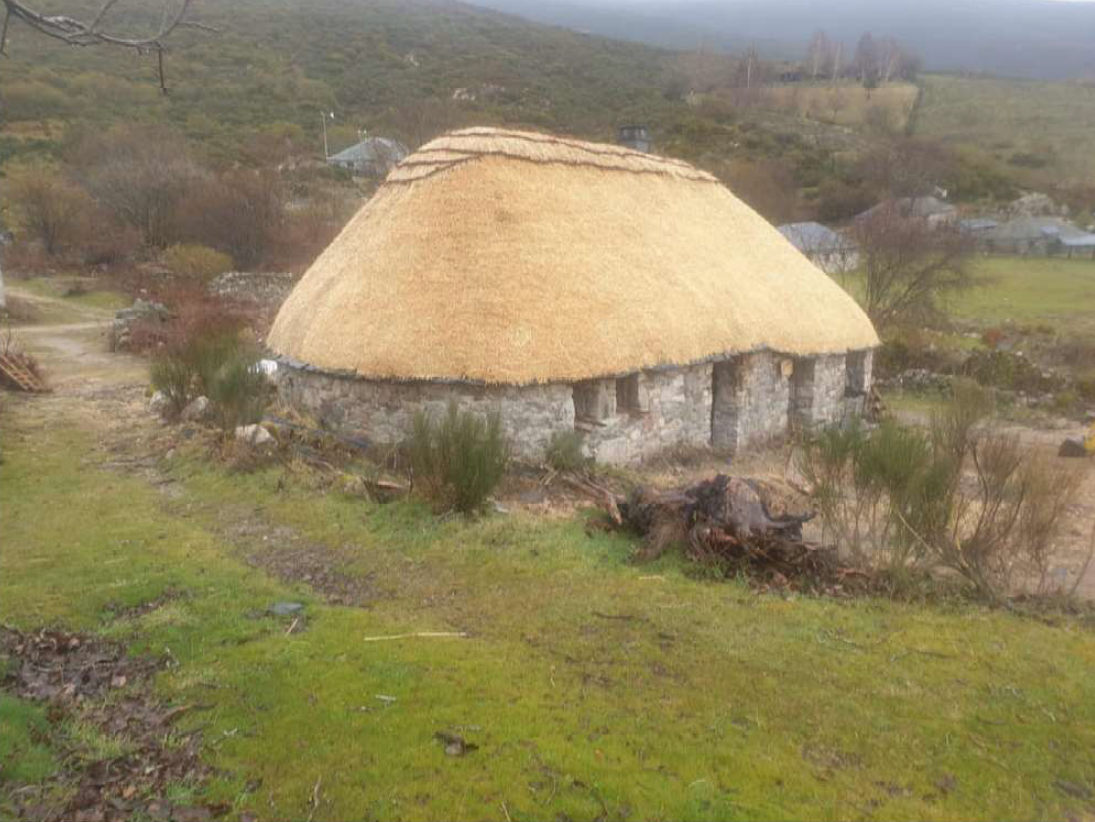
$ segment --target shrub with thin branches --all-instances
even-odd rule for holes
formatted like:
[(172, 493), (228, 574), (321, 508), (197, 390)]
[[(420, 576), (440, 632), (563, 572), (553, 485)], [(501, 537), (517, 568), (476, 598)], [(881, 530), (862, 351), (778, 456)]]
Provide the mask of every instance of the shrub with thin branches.
[(815, 501), (823, 527), (855, 560), (898, 577), (911, 571), (945, 568), (958, 574), (977, 595), (989, 600), (1002, 600), (1012, 589), (1017, 573), (1034, 582), (1040, 593), (1045, 591), (1053, 546), (1078, 487), (1078, 476), (1068, 469), (1029, 454), (1016, 435), (985, 429), (979, 424), (992, 412), (991, 394), (974, 384), (959, 381), (949, 402), (934, 415), (928, 430), (904, 426), (890, 418), (871, 431), (857, 422), (846, 428), (819, 432), (801, 449), (799, 466), (815, 490)]
[(482, 510), (489, 496), (504, 476), (510, 457), (510, 447), (502, 428), (500, 414), (493, 413), (484, 418), (476, 414), (461, 411), (454, 400), (440, 421), (425, 412), (415, 414), (412, 433), (406, 446), (416, 488), (440, 508), (470, 514)]

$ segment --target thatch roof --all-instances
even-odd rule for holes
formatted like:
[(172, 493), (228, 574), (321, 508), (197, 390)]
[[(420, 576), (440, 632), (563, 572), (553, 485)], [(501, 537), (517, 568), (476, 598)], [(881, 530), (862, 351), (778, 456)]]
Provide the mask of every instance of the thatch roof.
[(876, 347), (879, 337), (857, 304), (765, 221), (708, 174), (684, 163), (613, 146), (496, 129), (469, 129), (440, 137), (403, 161), (306, 274), (282, 308), (267, 341), (276, 353), (323, 369), (348, 370), (370, 378), (463, 380), (515, 384), (577, 380), (767, 348), (798, 356)]

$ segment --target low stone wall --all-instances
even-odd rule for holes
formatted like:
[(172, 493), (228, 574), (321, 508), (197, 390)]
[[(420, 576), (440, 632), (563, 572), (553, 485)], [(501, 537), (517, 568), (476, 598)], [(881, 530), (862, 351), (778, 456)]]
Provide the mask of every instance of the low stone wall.
[[(840, 422), (849, 411), (861, 410), (871, 377), (871, 355), (853, 355), (794, 359), (770, 352), (757, 352), (717, 362), (650, 370), (614, 379), (532, 386), (479, 386), (463, 383), (374, 381), (280, 363), (278, 387), (284, 401), (312, 415), (334, 431), (382, 445), (402, 441), (411, 430), (414, 416), (419, 409), (440, 416), (454, 399), (462, 409), (483, 414), (498, 412), (518, 457), (540, 461), (555, 434), (578, 430), (584, 433), (587, 452), (604, 464), (634, 464), (667, 448), (680, 445), (713, 446), (733, 452), (763, 446), (788, 434), (792, 419), (799, 425), (811, 426)], [(582, 416), (576, 420), (576, 403)]]
[(614, 415), (596, 424), (582, 424), (587, 451), (600, 462), (607, 464), (633, 464), (662, 450), (680, 444), (705, 446), (710, 443), (712, 398), (712, 364), (706, 363), (687, 367), (647, 371), (638, 374), (638, 389), (637, 408), (630, 410), (616, 408)]
[(284, 401), (311, 414), (333, 430), (348, 436), (360, 437), (377, 444), (399, 443), (410, 433), (415, 413), (420, 410), (437, 415), (445, 413), (451, 400), (455, 400), (463, 410), (486, 414), (498, 412), (518, 457), (541, 459), (554, 433), (574, 429), (574, 411), (571, 386), (563, 384), (524, 387), (502, 386), (479, 386), (457, 383), (374, 381), (291, 367), (281, 363), (277, 385)]

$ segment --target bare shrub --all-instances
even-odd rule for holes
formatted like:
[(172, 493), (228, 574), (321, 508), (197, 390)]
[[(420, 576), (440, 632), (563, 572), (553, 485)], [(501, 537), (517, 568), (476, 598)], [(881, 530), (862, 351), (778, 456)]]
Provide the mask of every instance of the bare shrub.
[(202, 245), (172, 245), (163, 255), (163, 262), (174, 274), (204, 282), (233, 269), (233, 259), (228, 255)]
[(175, 134), (165, 129), (144, 127), (120, 127), (101, 134), (87, 134), (75, 145), (70, 158), (72, 167), (78, 169), (83, 186), (112, 218), (139, 231), (146, 244), (158, 248), (165, 248), (175, 239), (177, 208), (204, 174), (191, 156), (187, 144)]
[(133, 324), (131, 335), (130, 350), (141, 352), (184, 349), (195, 339), (213, 339), (223, 335), (237, 335), (252, 324), (254, 310), (241, 305), (230, 304), (208, 292), (198, 285), (190, 284), (165, 289), (151, 294), (152, 298), (166, 306), (172, 313), (172, 318), (165, 322), (154, 319)]
[(20, 214), (22, 223), (28, 236), (39, 243), (47, 255), (54, 256), (69, 248), (79, 238), (84, 217), (91, 208), (91, 201), (85, 192), (54, 171), (40, 168), (22, 170), (11, 182), (9, 188), (12, 202)]
[(908, 215), (895, 200), (884, 205), (854, 223), (853, 236), (860, 249), (860, 257), (865, 276), (864, 308), (877, 327), (884, 328), (895, 323), (918, 321), (939, 314), (942, 298), (973, 286), (977, 281), (968, 264), (974, 250), (969, 238), (953, 226), (933, 226), (925, 219)]
[(815, 500), (823, 526), (853, 558), (897, 578), (910, 572), (944, 568), (957, 574), (975, 594), (992, 602), (1005, 598), (1015, 587), (1017, 575), (1034, 582), (1038, 591), (1045, 591), (1054, 542), (1061, 530), (1064, 514), (1078, 490), (1077, 474), (1041, 458), (1031, 457), (1015, 435), (981, 429), (980, 423), (992, 412), (991, 394), (971, 383), (958, 382), (951, 400), (934, 416), (929, 430), (914, 429), (889, 419), (873, 431), (856, 424), (845, 429), (819, 432), (802, 447), (798, 466), (814, 488)]
[(283, 229), (272, 244), (268, 259), (269, 266), (274, 270), (301, 272), (311, 265), (319, 254), (330, 244), (342, 229), (358, 204), (348, 204), (344, 199), (329, 195), (316, 195), (305, 205), (289, 212)]
[(180, 205), (178, 218), (179, 232), (190, 241), (214, 248), (229, 255), (241, 268), (250, 269), (265, 261), (283, 229), (286, 218), (286, 195), (281, 181), (275, 172), (267, 170), (257, 171), (240, 170), (226, 172), (219, 177), (209, 179), (197, 185)]
[(434, 420), (428, 413), (420, 412), (415, 415), (412, 432), (406, 446), (416, 488), (442, 510), (455, 510), (468, 515), (483, 509), (490, 494), (504, 476), (510, 457), (510, 446), (502, 430), (500, 415), (492, 414), (485, 419), (473, 413), (461, 411), (454, 400), (441, 420)]

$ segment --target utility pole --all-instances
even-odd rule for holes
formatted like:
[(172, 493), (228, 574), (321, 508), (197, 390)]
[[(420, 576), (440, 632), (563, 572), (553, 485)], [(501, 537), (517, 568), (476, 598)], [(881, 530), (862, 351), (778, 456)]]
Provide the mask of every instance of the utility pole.
[[(328, 115), (327, 112), (321, 112), (321, 119), (323, 130), (324, 151), (325, 157), (325, 161), (330, 159), (328, 144), (328, 141), (326, 123)], [(334, 118), (333, 111), (330, 115), (332, 119)]]

